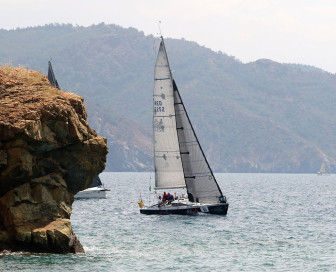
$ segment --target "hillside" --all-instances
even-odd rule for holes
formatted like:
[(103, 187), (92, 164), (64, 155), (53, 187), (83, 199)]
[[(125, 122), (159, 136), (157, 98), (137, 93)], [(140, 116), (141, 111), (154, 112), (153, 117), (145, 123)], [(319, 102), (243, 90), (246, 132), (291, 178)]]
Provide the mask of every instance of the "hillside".
[[(178, 85), (183, 99), (202, 145), (214, 171), (227, 172), (317, 172), (322, 160), (326, 159), (335, 164), (336, 156), (336, 119), (334, 107), (336, 100), (336, 76), (313, 67), (296, 64), (281, 64), (266, 59), (244, 64), (235, 58), (220, 52), (214, 52), (193, 42), (182, 40), (166, 39), (166, 45), (174, 77)], [(110, 151), (106, 171), (139, 171), (152, 169), (151, 118), (154, 61), (156, 57), (158, 40), (132, 28), (125, 29), (114, 25), (99, 24), (89, 27), (75, 27), (71, 25), (53, 25), (8, 31), (0, 29), (0, 64), (10, 63), (15, 66), (20, 65), (47, 73), (47, 60), (52, 58), (55, 73), (62, 90), (70, 90), (84, 97), (90, 124), (101, 135), (107, 137)]]

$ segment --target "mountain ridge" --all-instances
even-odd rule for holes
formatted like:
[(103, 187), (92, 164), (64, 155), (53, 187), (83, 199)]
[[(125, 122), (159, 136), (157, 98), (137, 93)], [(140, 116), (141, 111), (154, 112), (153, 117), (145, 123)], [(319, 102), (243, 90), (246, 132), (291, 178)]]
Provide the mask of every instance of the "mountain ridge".
[[(327, 160), (333, 164), (336, 159), (336, 121), (334, 111), (336, 96), (336, 76), (321, 69), (307, 65), (278, 63), (271, 60), (261, 59), (254, 62), (244, 63), (234, 57), (221, 52), (215, 52), (194, 42), (165, 38), (171, 68), (183, 100), (202, 146), (215, 172), (317, 172), (322, 161)], [(88, 112), (88, 119), (99, 134), (108, 138), (108, 143), (112, 154), (121, 153), (118, 158), (108, 157), (107, 171), (152, 171), (152, 138), (151, 140), (153, 74), (157, 45), (156, 38), (133, 28), (124, 28), (113, 25), (100, 24), (87, 27), (75, 27), (71, 25), (49, 25), (32, 28), (0, 32), (4, 39), (0, 39), (0, 63), (22, 64), (30, 68), (46, 72), (47, 61), (52, 57), (56, 76), (62, 89), (68, 89), (84, 97)]]

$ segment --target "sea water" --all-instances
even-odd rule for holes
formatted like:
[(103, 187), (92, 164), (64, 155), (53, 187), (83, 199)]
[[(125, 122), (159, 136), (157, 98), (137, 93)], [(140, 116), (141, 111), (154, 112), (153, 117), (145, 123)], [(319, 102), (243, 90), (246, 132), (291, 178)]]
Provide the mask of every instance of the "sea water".
[(140, 215), (138, 204), (140, 194), (146, 203), (148, 193), (149, 181), (154, 176), (149, 173), (108, 173), (100, 174), (102, 182), (110, 189), (106, 199), (76, 200), (73, 205), (73, 212), (71, 218), (74, 231), (83, 245), (86, 253), (77, 255), (37, 254), (18, 253), (0, 256), (0, 271), (178, 271), (336, 271), (336, 175), (326, 176), (319, 176), (311, 174), (214, 174), (230, 204), (227, 216), (210, 215), (200, 214), (196, 216), (164, 215)]

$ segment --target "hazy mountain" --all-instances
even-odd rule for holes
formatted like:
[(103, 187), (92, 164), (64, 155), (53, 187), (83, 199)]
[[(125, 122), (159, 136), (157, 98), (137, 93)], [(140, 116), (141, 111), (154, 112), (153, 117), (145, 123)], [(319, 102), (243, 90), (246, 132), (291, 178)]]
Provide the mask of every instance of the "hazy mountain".
[[(335, 164), (336, 156), (336, 117), (335, 113), (336, 93), (336, 76), (314, 67), (296, 64), (281, 64), (265, 59), (245, 64), (232, 57), (220, 52), (214, 52), (193, 42), (182, 40), (166, 39), (166, 46), (174, 76), (199, 139), (214, 171), (237, 172), (317, 172), (322, 161), (326, 159)], [(147, 36), (133, 28), (126, 29), (113, 25), (100, 24), (89, 27), (75, 27), (71, 25), (50, 25), (39, 27), (11, 30), (0, 30), (0, 64), (10, 63), (14, 66), (20, 65), (47, 73), (47, 61), (52, 58), (54, 71), (62, 89), (77, 93), (85, 98), (90, 124), (101, 135), (107, 137), (110, 150), (107, 167), (108, 171), (137, 171), (152, 169), (152, 98), (154, 65), (159, 41), (152, 36)]]

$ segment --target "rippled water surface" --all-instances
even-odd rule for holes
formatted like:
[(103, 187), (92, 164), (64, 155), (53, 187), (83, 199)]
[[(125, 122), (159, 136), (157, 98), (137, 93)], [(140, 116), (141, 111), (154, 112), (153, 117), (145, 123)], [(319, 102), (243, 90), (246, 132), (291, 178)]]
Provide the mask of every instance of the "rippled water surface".
[(76, 255), (56, 255), (50, 254), (40, 255), (22, 254), (0, 255), (0, 271), (158, 271), (162, 270), (175, 271), (336, 271), (336, 175), (324, 176), (293, 174), (216, 174), (217, 179), (230, 204), (227, 217), (212, 215), (182, 216), (177, 215), (159, 216), (152, 216), (141, 215), (137, 204), (140, 192), (146, 201), (150, 173), (104, 173), (100, 175), (104, 184), (111, 190), (107, 199), (97, 200), (81, 200), (75, 201), (71, 218), (74, 230), (84, 247), (86, 254)]

